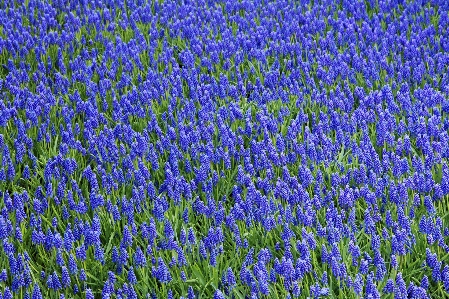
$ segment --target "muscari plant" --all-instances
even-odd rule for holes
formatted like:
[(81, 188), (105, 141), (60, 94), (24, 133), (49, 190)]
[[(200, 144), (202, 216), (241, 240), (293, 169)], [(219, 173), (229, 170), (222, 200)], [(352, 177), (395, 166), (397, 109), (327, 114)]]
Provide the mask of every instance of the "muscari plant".
[(279, 0), (182, 1), (178, 0), (2, 0), (0, 10), (0, 298), (131, 298), (373, 298), (440, 298), (449, 297), (449, 71), (449, 2), (442, 0), (291, 1)]

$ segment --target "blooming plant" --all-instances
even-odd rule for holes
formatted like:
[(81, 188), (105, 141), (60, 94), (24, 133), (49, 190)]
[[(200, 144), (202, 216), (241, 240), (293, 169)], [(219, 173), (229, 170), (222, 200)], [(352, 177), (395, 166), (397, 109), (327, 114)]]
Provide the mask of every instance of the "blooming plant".
[(184, 298), (244, 299), (249, 298), (449, 298), (449, 2), (445, 0), (293, 0), (2, 0), (0, 10), (0, 299), (83, 298)]

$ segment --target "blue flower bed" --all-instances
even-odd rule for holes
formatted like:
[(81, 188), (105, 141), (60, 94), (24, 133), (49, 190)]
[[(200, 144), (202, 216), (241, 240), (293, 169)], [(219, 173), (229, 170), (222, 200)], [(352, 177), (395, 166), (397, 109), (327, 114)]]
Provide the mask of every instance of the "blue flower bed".
[(83, 298), (87, 299), (184, 298), (242, 299), (267, 298), (449, 298), (449, 2), (445, 0), (286, 1), (234, 0), (227, 1), (199, 0), (2, 0), (0, 10), (0, 299)]

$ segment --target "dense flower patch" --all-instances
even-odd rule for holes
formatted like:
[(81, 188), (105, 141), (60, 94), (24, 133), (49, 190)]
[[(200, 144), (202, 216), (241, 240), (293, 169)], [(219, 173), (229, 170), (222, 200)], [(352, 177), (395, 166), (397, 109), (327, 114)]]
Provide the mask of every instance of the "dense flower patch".
[(347, 1), (294, 1), (68, 0), (3, 0), (0, 6), (0, 298), (187, 298), (384, 298), (443, 298), (449, 296), (449, 27), (449, 1)]

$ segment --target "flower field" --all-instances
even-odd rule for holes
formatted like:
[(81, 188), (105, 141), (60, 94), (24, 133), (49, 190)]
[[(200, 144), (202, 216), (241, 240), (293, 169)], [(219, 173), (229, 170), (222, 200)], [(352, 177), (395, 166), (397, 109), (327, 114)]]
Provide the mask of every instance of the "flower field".
[(0, 299), (139, 298), (164, 299), (347, 298), (362, 299), (449, 298), (449, 1), (443, 0), (274, 0), (1, 0), (0, 11)]

